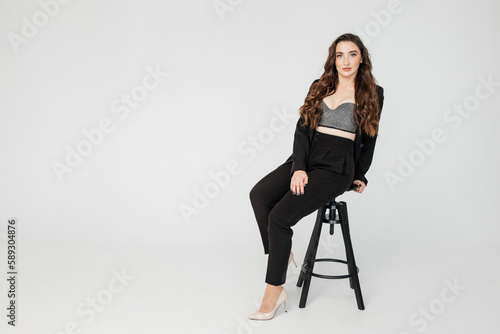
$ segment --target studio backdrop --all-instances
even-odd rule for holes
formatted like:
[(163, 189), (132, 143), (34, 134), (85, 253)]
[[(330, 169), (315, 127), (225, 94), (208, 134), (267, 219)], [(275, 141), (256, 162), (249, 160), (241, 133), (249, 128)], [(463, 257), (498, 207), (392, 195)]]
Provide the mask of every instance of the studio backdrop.
[[(500, 95), (499, 2), (494, 0), (460, 1), (401, 0), (343, 1), (150, 0), (146, 1), (2, 0), (0, 4), (0, 92), (0, 268), (1, 333), (14, 333), (346, 333), (497, 333), (496, 318), (500, 310), (499, 271), (498, 167), (500, 160), (497, 141)], [(338, 197), (348, 204), (351, 234), (367, 310), (359, 311), (347, 282), (313, 280), (307, 308), (298, 309), (300, 290), (295, 285), (301, 267), (288, 270), (289, 311), (264, 324), (246, 319), (262, 299), (266, 261), (249, 198), (251, 187), (291, 155), (296, 121), (311, 83), (322, 75), (330, 44), (343, 33), (357, 34), (370, 52), (375, 79), (384, 89), (385, 99), (373, 161), (366, 176), (370, 183), (362, 194), (350, 192)], [(312, 214), (294, 226), (293, 251), (302, 263), (316, 215)], [(342, 256), (343, 241), (338, 233), (322, 237), (318, 254)]]

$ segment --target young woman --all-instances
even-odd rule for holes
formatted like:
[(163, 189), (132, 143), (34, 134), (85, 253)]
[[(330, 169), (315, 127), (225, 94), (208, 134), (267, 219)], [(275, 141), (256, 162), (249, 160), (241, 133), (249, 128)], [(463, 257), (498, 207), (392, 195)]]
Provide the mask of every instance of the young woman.
[(249, 319), (260, 320), (272, 319), (279, 306), (284, 303), (286, 312), (287, 291), (281, 286), (285, 283), (288, 264), (294, 259), (291, 250), (293, 232), (291, 228), (301, 219), (315, 211), (330, 200), (343, 193), (353, 184), (359, 186), (355, 192), (362, 193), (368, 182), (365, 177), (372, 160), (383, 102), (383, 88), (377, 85), (372, 73), (372, 66), (369, 53), (357, 35), (345, 34), (337, 38), (329, 48), (329, 55), (324, 67), (324, 74), (312, 83), (304, 103), (299, 110), (300, 116), (295, 131), (292, 155), (285, 162), (259, 181), (250, 192), (250, 198), (262, 239), (265, 254), (269, 254), (265, 280), (267, 284), (263, 299), (259, 310), (249, 315)]

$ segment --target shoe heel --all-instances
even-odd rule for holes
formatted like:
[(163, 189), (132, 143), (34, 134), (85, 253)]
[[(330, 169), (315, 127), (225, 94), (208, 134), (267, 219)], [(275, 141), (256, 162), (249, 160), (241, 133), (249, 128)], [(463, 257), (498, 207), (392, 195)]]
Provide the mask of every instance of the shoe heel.
[(290, 252), (289, 260), (288, 264), (290, 264), (292, 261), (294, 264), (296, 268), (297, 266), (297, 265), (295, 261), (293, 252)]
[(287, 311), (286, 300), (285, 302), (284, 300), (284, 307), (286, 313)]

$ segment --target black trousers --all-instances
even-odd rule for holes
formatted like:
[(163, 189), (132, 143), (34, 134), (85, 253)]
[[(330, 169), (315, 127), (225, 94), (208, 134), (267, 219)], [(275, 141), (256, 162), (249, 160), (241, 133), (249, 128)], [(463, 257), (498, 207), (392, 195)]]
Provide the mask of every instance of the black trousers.
[(290, 189), (291, 175), (291, 162), (282, 164), (259, 181), (250, 191), (250, 200), (258, 225), (264, 248), (264, 253), (269, 254), (265, 282), (277, 286), (285, 283), (289, 256), (291, 251), (293, 230), (291, 229), (299, 220), (315, 211), (328, 202), (346, 191), (352, 183), (354, 175), (354, 142), (349, 139), (318, 132), (314, 140), (307, 165), (308, 182), (303, 195), (294, 195)]

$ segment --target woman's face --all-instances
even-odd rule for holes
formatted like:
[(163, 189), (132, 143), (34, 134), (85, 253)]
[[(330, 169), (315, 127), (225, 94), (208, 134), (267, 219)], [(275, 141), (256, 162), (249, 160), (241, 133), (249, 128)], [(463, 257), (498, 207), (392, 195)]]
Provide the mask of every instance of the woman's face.
[(362, 60), (361, 53), (359, 49), (355, 43), (348, 41), (344, 41), (338, 43), (336, 47), (336, 53), (335, 55), (336, 59), (335, 63), (339, 76), (342, 76), (346, 78), (353, 77), (357, 74), (358, 69)]

